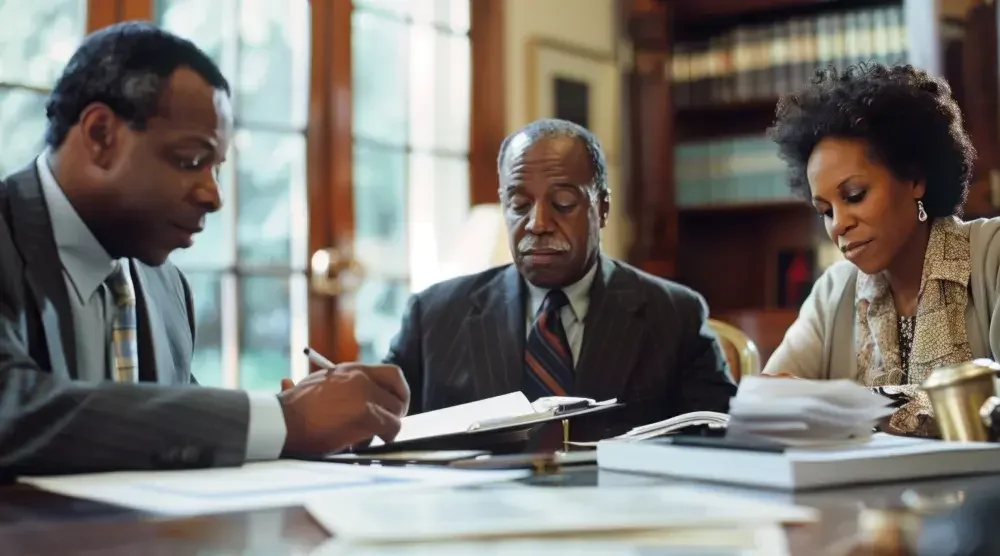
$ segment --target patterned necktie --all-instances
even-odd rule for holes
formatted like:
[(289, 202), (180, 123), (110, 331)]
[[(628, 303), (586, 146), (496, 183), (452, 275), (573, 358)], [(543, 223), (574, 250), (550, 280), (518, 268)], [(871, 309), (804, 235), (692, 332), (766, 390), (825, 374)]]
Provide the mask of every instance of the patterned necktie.
[(107, 280), (107, 284), (114, 298), (115, 311), (113, 321), (114, 377), (115, 382), (138, 382), (138, 365), (136, 301), (133, 287), (127, 267), (116, 261), (112, 273)]
[(545, 298), (525, 344), (525, 376), (523, 381), (522, 390), (531, 403), (541, 397), (552, 396), (567, 396), (572, 389), (574, 379), (573, 366), (573, 359), (562, 323), (561, 309), (569, 303), (564, 291), (556, 289), (549, 292)]

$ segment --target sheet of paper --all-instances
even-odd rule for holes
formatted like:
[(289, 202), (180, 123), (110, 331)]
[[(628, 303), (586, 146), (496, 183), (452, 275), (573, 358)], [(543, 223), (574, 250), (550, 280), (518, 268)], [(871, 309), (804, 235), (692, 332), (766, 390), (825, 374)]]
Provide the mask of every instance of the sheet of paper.
[(556, 556), (648, 556), (653, 553), (659, 556), (690, 556), (694, 554), (717, 556), (785, 556), (789, 554), (787, 536), (779, 525), (769, 525), (756, 528), (693, 529), (634, 532), (589, 535), (576, 533), (570, 537), (549, 537), (472, 541), (434, 542), (398, 544), (359, 544), (332, 539), (311, 552), (311, 556), (517, 556), (533, 555)]
[[(489, 419), (508, 418), (533, 413), (535, 409), (521, 391), (434, 411), (409, 416), (402, 418), (402, 428), (394, 441), (401, 441), (466, 431), (474, 423)], [(376, 437), (370, 445), (379, 446), (385, 443)]]
[(345, 493), (312, 500), (305, 505), (312, 515), (331, 534), (346, 542), (407, 542), (437, 540), (474, 539), (478, 540), (530, 535), (627, 531), (674, 528), (743, 526), (815, 521), (818, 514), (814, 509), (713, 493), (692, 487), (678, 486), (631, 488), (560, 488), (443, 490), (411, 492), (405, 497), (360, 497)]
[(387, 467), (299, 461), (275, 461), (249, 464), (239, 468), (223, 468), (196, 470), (145, 472), (123, 472), (50, 477), (21, 478), (21, 482), (52, 492), (156, 513), (179, 514), (209, 513), (303, 504), (308, 498), (352, 491), (368, 498), (372, 493), (426, 487), (454, 487), (512, 480), (527, 476), (530, 472), (518, 470), (506, 471), (459, 470), (419, 467)]

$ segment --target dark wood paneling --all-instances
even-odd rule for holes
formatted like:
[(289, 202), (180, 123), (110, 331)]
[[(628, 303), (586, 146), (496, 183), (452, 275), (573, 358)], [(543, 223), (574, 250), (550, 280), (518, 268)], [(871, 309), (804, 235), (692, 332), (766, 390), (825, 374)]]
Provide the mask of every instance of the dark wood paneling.
[(966, 127), (979, 154), (973, 186), (970, 191), (966, 209), (967, 214), (978, 216), (993, 216), (1000, 213), (993, 204), (990, 183), (991, 174), (1000, 171), (1000, 117), (997, 105), (998, 94), (997, 15), (996, 4), (990, 1), (989, 5), (980, 3), (970, 9), (965, 18), (965, 36), (961, 49), (960, 68), (961, 82), (957, 91), (965, 115)]
[(472, 81), (471, 87), (470, 142), (470, 204), (492, 203), (497, 201), (498, 181), (496, 169), (496, 159), (501, 144), (506, 134), (506, 106), (504, 20), (505, 0), (470, 0)]
[[(352, 149), (351, 1), (313, 0), (311, 4), (311, 46), (309, 110), (307, 133), (307, 167), (309, 219), (309, 253), (332, 246), (346, 254), (352, 253), (354, 235)], [(351, 361), (357, 358), (358, 348), (354, 333), (353, 316), (348, 303), (338, 303), (338, 299), (311, 290), (309, 305), (310, 342), (312, 347), (336, 361)]]
[(763, 208), (743, 207), (681, 211), (679, 222), (679, 242), (677, 250), (677, 279), (700, 292), (705, 297), (713, 313), (775, 306), (777, 299), (777, 257), (780, 250), (794, 248), (810, 248), (814, 242), (814, 219), (805, 204), (772, 205)]
[(87, 34), (91, 33), (97, 30), (119, 22), (133, 20), (151, 20), (153, 12), (153, 0), (87, 0)]
[(798, 316), (798, 309), (763, 309), (720, 313), (714, 317), (720, 320), (729, 323), (743, 331), (756, 344), (759, 351), (762, 367), (766, 362), (780, 344), (787, 330)]
[(670, 53), (662, 48), (670, 44), (667, 12), (660, 6), (639, 0), (632, 5), (634, 9), (624, 27), (634, 33), (636, 22), (645, 20), (641, 42), (635, 44), (627, 95), (631, 115), (629, 125), (631, 184), (626, 210), (635, 231), (629, 254), (629, 261), (650, 273), (662, 276), (673, 276), (675, 268), (675, 254), (677, 242), (677, 219), (673, 185), (673, 158), (674, 128), (670, 84), (664, 69)]

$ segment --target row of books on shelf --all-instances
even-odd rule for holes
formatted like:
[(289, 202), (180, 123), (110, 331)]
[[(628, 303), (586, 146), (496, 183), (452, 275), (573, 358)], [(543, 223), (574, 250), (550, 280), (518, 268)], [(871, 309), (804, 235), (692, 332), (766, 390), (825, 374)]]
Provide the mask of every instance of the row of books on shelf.
[(907, 58), (907, 34), (901, 6), (881, 6), (842, 12), (823, 13), (806, 17), (799, 17), (764, 25), (740, 26), (701, 42), (677, 44), (667, 70), (672, 79), (675, 106), (679, 108), (772, 99), (806, 85), (818, 69), (834, 66), (840, 69), (861, 62), (875, 61), (887, 64), (904, 63)]
[(776, 144), (762, 136), (730, 138), (680, 144), (675, 147), (675, 203), (681, 208), (697, 206), (730, 205), (792, 201), (796, 199), (789, 189), (785, 164), (778, 156)]

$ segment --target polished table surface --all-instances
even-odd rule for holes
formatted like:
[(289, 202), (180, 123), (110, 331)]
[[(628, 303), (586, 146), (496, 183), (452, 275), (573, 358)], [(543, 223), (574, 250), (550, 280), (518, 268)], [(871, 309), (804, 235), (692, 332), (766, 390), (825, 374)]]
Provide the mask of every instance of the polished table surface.
[[(0, 554), (62, 555), (81, 554), (195, 555), (258, 554), (274, 556), (308, 554), (330, 537), (301, 507), (294, 507), (179, 518), (158, 516), (98, 503), (61, 497), (20, 485), (0, 486)], [(1000, 476), (993, 476), (882, 485), (794, 494), (708, 485), (704, 488), (805, 505), (819, 509), (822, 517), (817, 524), (790, 527), (786, 529), (791, 553), (797, 555), (846, 554), (858, 538), (860, 517), (871, 510), (905, 507), (920, 510), (923, 514), (942, 515), (983, 492), (1000, 492)], [(477, 488), (524, 488), (528, 485), (553, 488), (564, 486), (636, 486), (669, 484), (671, 480), (603, 471), (590, 467), (582, 467), (553, 474), (536, 476), (511, 484)]]

